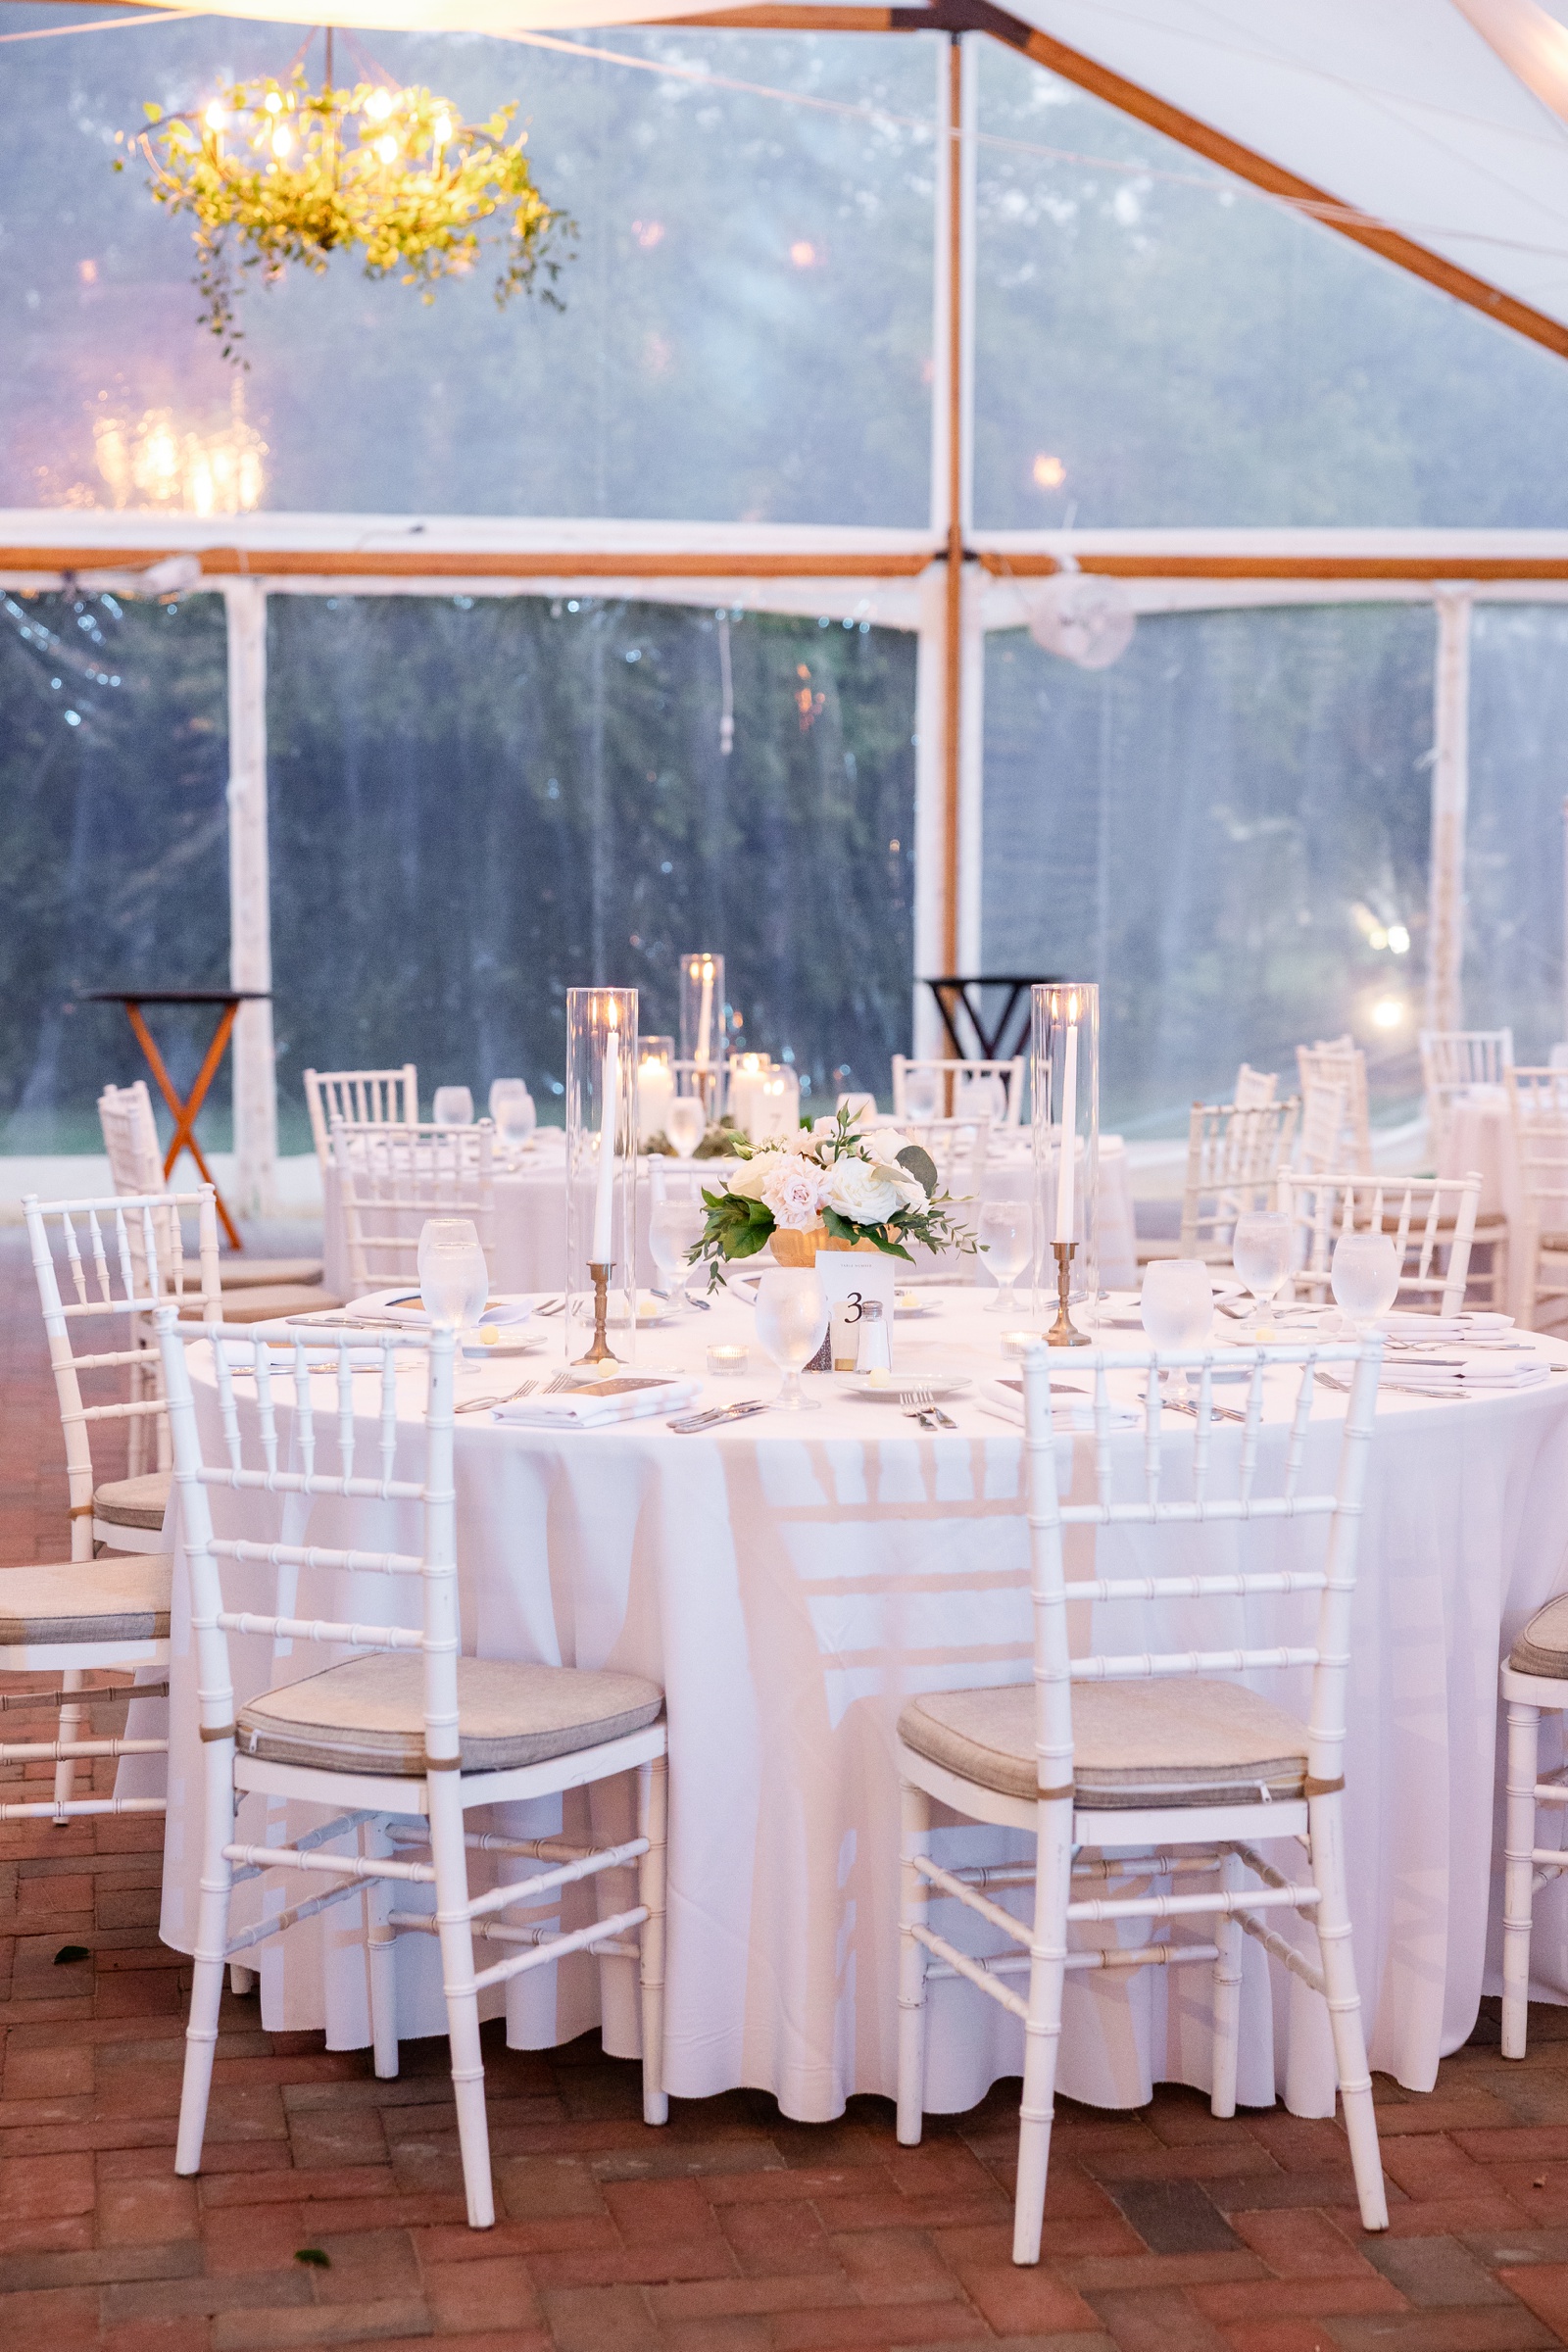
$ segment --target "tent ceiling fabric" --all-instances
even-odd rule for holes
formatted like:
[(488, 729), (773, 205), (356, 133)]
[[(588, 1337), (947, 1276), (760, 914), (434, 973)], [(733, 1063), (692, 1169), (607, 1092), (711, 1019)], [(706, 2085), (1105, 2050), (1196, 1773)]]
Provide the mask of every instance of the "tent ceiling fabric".
[[(1568, 314), (1568, 4), (1548, 9), (1538, 0), (1010, 0), (1014, 17), (1563, 325)], [(308, 19), (366, 30), (557, 31), (693, 19), (705, 12), (691, 0), (320, 0)], [(206, 12), (300, 24), (300, 0), (206, 0)], [(819, 22), (830, 29), (835, 10), (824, 5)]]

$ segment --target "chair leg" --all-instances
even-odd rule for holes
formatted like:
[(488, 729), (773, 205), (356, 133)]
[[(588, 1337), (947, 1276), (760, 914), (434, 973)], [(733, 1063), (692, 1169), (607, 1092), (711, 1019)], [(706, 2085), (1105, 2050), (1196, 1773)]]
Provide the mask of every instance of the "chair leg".
[(1072, 1860), (1071, 1797), (1041, 1804), (1025, 2047), (1012, 2259), (1017, 2266), (1039, 2263), (1062, 2012)]
[[(1242, 1969), (1243, 1929), (1233, 1916), (1220, 1915), (1215, 1932), (1217, 1955), (1213, 1970), (1213, 2054), (1211, 2111), (1216, 2118), (1232, 2118), (1236, 2108)], [(1224, 1891), (1239, 1894), (1245, 1879), (1241, 1857), (1227, 1852), (1221, 1857), (1220, 1882)]]
[(1313, 1881), (1320, 1897), (1314, 1916), (1346, 2126), (1363, 2227), (1370, 2230), (1388, 2229), (1388, 2211), (1354, 1966), (1345, 1875), (1342, 1792), (1308, 1798), (1309, 1835)]
[(1502, 1972), (1501, 2052), (1504, 2058), (1522, 2059), (1526, 2056), (1533, 1905), (1540, 1710), (1531, 1703), (1510, 1699), (1507, 1705), (1507, 1744)]
[[(400, 2070), (396, 1987), (395, 1932), (388, 1920), (396, 1900), (395, 1883), (383, 1880), (367, 1883), (367, 1921), (369, 1963), (369, 1987), (374, 2074), (380, 2080), (396, 2079)], [(394, 1848), (382, 1823), (367, 1829), (366, 1851), (379, 1859), (392, 1855)]]
[(639, 1836), (649, 1839), (649, 1850), (640, 1861), (638, 1901), (649, 1913), (640, 1933), (640, 1984), (644, 2121), (652, 2127), (667, 2124), (669, 2104), (663, 2082), (664, 2009), (665, 1888), (667, 1815), (667, 1762), (662, 1755), (640, 1768), (638, 1788)]
[[(68, 1757), (57, 1761), (53, 1793), (56, 1806), (62, 1807), (73, 1800), (76, 1760)], [(78, 1706), (69, 1704), (61, 1708), (58, 1721), (58, 1738), (61, 1742), (80, 1740), (87, 1712)], [(61, 1688), (65, 1692), (80, 1691), (85, 1686), (81, 1669), (67, 1669), (62, 1673)], [(60, 1827), (66, 1818), (62, 1815), (56, 1825)]]
[(924, 1851), (929, 1841), (931, 1801), (926, 1792), (906, 1783), (901, 1786), (902, 1831), (897, 2139), (903, 2145), (918, 2145), (922, 2133), (926, 2019), (926, 1952), (911, 1931), (925, 1921), (928, 1899), (926, 1883), (913, 1866), (913, 1856)]
[(199, 2173), (216, 2048), (228, 1940), (232, 1867), (222, 1849), (234, 1840), (233, 1742), (231, 1739), (202, 1743), (202, 1762), (206, 1780), (201, 1882), (191, 1998), (188, 2018), (174, 2169), (179, 2176)]
[(427, 1776), (431, 1851), (436, 1877), (437, 1916), (452, 2072), (469, 2226), (479, 2230), (494, 2226), (494, 2202), (474, 1966), (461, 1793), (456, 1772), (432, 1771)]

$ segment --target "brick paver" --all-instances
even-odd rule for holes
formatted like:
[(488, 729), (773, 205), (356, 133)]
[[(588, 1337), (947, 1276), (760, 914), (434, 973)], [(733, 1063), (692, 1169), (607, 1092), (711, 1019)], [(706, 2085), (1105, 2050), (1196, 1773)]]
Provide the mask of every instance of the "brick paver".
[[(1016, 2084), (1003, 2084), (970, 2116), (930, 2121), (921, 2149), (898, 2148), (888, 2102), (860, 2097), (833, 2127), (791, 2124), (759, 2092), (673, 2104), (668, 2130), (650, 2134), (639, 2122), (634, 2069), (603, 2057), (593, 2036), (552, 2053), (512, 2053), (486, 2029), (499, 2223), (486, 2234), (466, 2229), (443, 2042), (406, 2043), (399, 2082), (377, 2084), (365, 2054), (326, 2054), (319, 2035), (264, 2034), (256, 1998), (226, 1999), (203, 2176), (179, 2182), (172, 2172), (186, 1968), (155, 1939), (162, 1825), (136, 1820), (0, 1828), (0, 2352), (284, 2352), (341, 2345), (415, 2352), (887, 2352), (977, 2344), (1023, 2352), (1517, 2352), (1568, 2342), (1568, 2011), (1534, 2011), (1529, 2065), (1502, 2064), (1492, 2008), (1426, 2099), (1379, 2082), (1394, 2228), (1385, 2238), (1360, 2231), (1339, 2126), (1271, 2111), (1217, 2124), (1195, 2092), (1163, 2086), (1144, 2110), (1110, 2116), (1063, 2105), (1054, 2143), (1042, 2267), (1020, 2273), (1007, 2260)], [(0, 1567), (66, 1550), (62, 1451), (22, 1237), (0, 1232)], [(22, 1711), (5, 1719), (21, 1736), (46, 1720)]]

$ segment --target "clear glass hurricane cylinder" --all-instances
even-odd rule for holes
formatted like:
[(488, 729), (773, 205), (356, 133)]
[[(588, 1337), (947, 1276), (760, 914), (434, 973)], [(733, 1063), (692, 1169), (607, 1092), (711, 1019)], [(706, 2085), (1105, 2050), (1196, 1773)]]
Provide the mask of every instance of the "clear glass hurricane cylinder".
[(616, 1360), (631, 1361), (636, 1336), (636, 1249), (638, 994), (633, 988), (573, 988), (566, 992), (565, 1116), (566, 1304), (563, 1320), (567, 1360), (579, 1361), (593, 1346), (595, 1325), (594, 1264), (610, 1266), (606, 1289), (608, 1344)]
[(721, 1107), (727, 1030), (724, 956), (701, 950), (681, 956), (679, 967), (679, 1025), (681, 1091), (702, 1096), (710, 1122), (717, 1118)]
[(1037, 1311), (1049, 1326), (1058, 1321), (1060, 1267), (1065, 1254), (1070, 1323), (1084, 1333), (1098, 1322), (1099, 1273), (1098, 1164), (1099, 1127), (1099, 995), (1095, 984), (1070, 982), (1037, 984), (1033, 987), (1031, 1067), (1036, 1222), (1035, 1279)]

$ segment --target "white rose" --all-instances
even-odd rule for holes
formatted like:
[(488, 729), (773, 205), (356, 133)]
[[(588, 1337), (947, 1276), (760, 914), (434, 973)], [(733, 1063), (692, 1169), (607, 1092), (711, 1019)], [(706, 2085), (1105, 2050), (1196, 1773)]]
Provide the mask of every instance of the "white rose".
[(749, 1200), (761, 1200), (771, 1155), (759, 1153), (748, 1160), (735, 1163), (727, 1172), (727, 1189), (730, 1194)]
[(820, 1173), (813, 1164), (797, 1153), (785, 1152), (772, 1154), (764, 1178), (761, 1199), (772, 1213), (776, 1225), (786, 1230), (808, 1231), (819, 1222), (819, 1206), (822, 1185)]
[(849, 1154), (837, 1160), (827, 1174), (821, 1193), (822, 1203), (857, 1224), (883, 1224), (903, 1203), (900, 1190), (865, 1159)]
[(836, 1116), (832, 1115), (818, 1116), (813, 1122), (811, 1133), (813, 1137), (831, 1137), (837, 1133), (838, 1123)]
[(896, 1164), (899, 1152), (907, 1147), (909, 1139), (890, 1127), (867, 1134), (862, 1140), (867, 1156), (875, 1163)]

